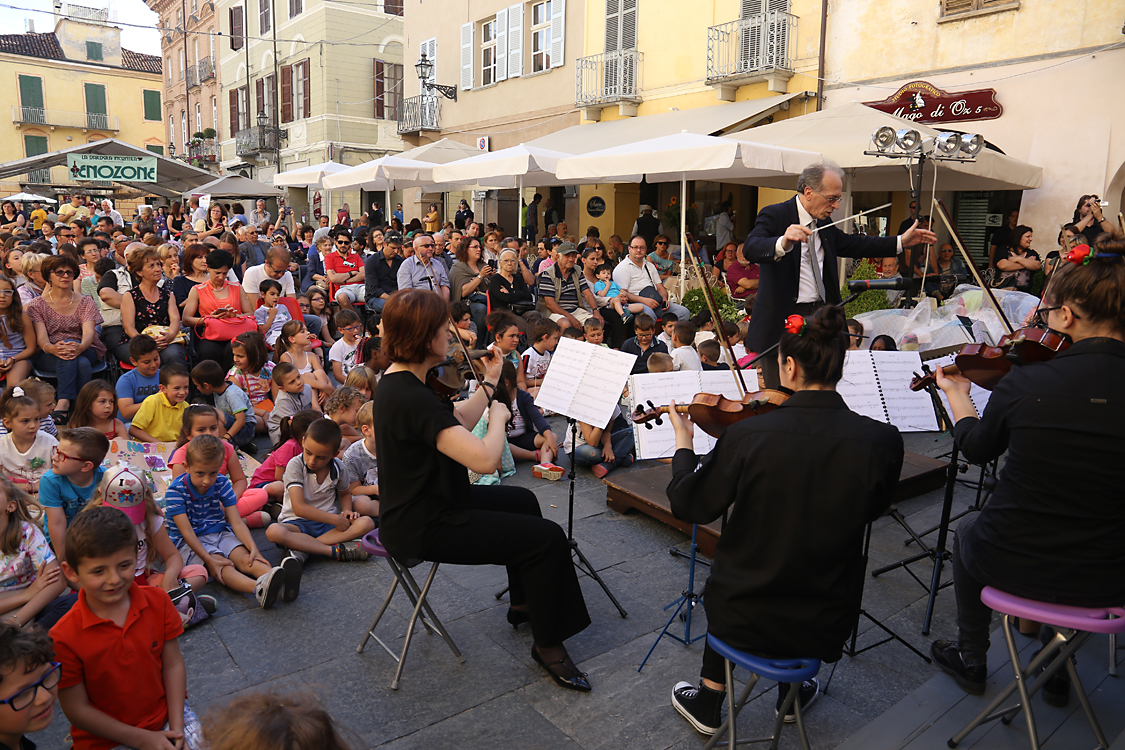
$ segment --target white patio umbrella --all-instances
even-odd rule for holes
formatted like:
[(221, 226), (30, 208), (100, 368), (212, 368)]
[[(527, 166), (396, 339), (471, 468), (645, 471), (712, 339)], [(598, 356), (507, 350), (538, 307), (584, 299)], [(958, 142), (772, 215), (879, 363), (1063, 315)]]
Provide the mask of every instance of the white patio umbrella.
[(11, 200), (17, 202), (28, 202), (37, 201), (43, 203), (54, 204), (58, 202), (54, 199), (29, 193), (21, 192), (6, 197), (7, 200)]
[(273, 180), (274, 187), (301, 187), (313, 189), (322, 189), (325, 176), (348, 170), (349, 166), (341, 163), (329, 161), (323, 163), (301, 167), (274, 175)]

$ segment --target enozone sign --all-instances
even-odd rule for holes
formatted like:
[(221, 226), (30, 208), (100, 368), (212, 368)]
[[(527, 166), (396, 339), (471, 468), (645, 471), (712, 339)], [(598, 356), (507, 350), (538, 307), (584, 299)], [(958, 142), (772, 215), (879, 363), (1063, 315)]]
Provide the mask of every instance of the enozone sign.
[(68, 154), (67, 164), (71, 179), (78, 181), (101, 181), (146, 182), (153, 183), (157, 181), (157, 157), (124, 156), (89, 154)]

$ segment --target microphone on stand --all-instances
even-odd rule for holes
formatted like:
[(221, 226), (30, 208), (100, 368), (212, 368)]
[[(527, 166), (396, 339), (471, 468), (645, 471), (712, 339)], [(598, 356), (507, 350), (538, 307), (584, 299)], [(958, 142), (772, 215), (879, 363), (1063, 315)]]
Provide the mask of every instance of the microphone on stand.
[(873, 290), (906, 290), (910, 289), (913, 283), (913, 279), (903, 278), (894, 278), (890, 279), (860, 280), (850, 280), (845, 283), (849, 292), (859, 292)]

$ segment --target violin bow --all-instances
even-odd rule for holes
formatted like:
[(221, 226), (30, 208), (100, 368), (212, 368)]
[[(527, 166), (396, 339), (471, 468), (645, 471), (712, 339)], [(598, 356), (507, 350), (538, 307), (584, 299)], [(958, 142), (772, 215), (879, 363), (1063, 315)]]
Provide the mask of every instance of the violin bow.
[[(476, 366), (471, 358), (467, 347), (460, 334), (457, 333), (453, 330), (453, 336), (460, 351), (478, 383), (484, 384), (484, 377), (481, 373), (477, 371)], [(428, 265), (423, 264), (424, 270), (433, 285), (435, 293), (440, 287), (436, 278), (436, 274)], [(456, 324), (452, 316), (451, 307), (447, 300), (446, 308), (448, 321), (453, 329), (456, 329)], [(490, 406), (493, 399), (493, 394), (489, 394), (486, 390), (487, 401)], [(442, 262), (435, 257), (431, 256), (430, 263)]]
[(1014, 328), (1008, 320), (997, 301), (991, 288), (985, 283), (975, 262), (966, 249), (964, 243), (950, 217), (942, 199), (938, 199), (936, 203), (938, 216), (943, 220), (952, 237), (957, 248), (966, 262), (975, 280), (985, 293), (1009, 334), (1013, 332)]
[[(703, 275), (701, 266), (694, 252), (691, 241), (688, 237), (682, 237), (682, 242), (692, 266), (700, 281), (704, 297), (713, 321), (717, 338), (724, 348), (730, 361), (731, 370), (737, 374), (735, 380), (740, 392), (740, 397), (744, 397), (747, 393), (747, 388), (742, 371), (739, 367), (731, 346), (723, 328), (723, 320), (719, 315), (717, 305), (713, 296), (709, 281)], [(680, 294), (684, 294), (681, 282)]]

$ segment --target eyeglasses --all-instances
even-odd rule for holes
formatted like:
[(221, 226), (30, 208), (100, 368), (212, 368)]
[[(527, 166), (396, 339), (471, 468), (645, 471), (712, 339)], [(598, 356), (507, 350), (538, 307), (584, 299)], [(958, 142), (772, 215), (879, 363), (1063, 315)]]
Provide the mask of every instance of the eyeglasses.
[(69, 460), (74, 460), (83, 461), (80, 457), (71, 456), (64, 453), (55, 446), (52, 450), (52, 456), (55, 457), (57, 456), (60, 460), (64, 461)]
[(843, 196), (828, 196), (823, 194), (818, 191), (813, 191), (822, 197), (831, 204), (839, 204), (841, 201)]
[(12, 290), (0, 290), (0, 298), (5, 298), (14, 296), (15, 292)]
[(59, 683), (61, 678), (61, 664), (57, 662), (50, 662), (51, 668), (37, 682), (18, 692), (8, 699), (0, 700), (0, 705), (8, 704), (14, 711), (21, 711), (29, 707), (34, 701), (37, 690), (41, 687), (46, 690), (54, 689)]
[(353, 324), (353, 325), (345, 327), (340, 328), (339, 330), (347, 332), (355, 332), (361, 330), (361, 326), (358, 324)]
[(419, 248), (432, 248), (436, 247), (435, 243), (431, 242), (429, 243), (423, 243), (418, 245)]
[(60, 269), (56, 269), (51, 272), (54, 275), (62, 277), (64, 276), (71, 277), (75, 275), (73, 270), (66, 268), (62, 268)]

